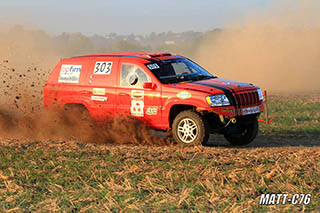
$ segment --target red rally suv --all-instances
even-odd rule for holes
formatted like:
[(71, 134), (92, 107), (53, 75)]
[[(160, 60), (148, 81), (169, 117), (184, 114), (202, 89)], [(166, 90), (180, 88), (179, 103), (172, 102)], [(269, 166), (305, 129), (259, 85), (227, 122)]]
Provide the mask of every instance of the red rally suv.
[(97, 124), (103, 124), (118, 115), (133, 116), (143, 120), (148, 127), (158, 130), (171, 131), (176, 142), (187, 145), (206, 144), (211, 133), (223, 134), (227, 141), (234, 145), (243, 145), (248, 144), (254, 140), (258, 132), (258, 125), (257, 118), (263, 110), (263, 95), (259, 87), (250, 84), (219, 78), (212, 75), (199, 65), (183, 56), (173, 55), (169, 53), (152, 53), (139, 52), (135, 53), (109, 53), (86, 55), (63, 59), (57, 64), (51, 73), (44, 87), (44, 107), (49, 108), (59, 106), (80, 108), (89, 113)]

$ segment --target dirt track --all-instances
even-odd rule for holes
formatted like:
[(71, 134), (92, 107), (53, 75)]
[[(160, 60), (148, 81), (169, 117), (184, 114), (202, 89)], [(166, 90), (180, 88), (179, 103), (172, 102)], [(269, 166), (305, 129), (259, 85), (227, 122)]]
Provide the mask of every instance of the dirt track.
[[(320, 145), (320, 138), (319, 136), (309, 137), (298, 137), (276, 136), (265, 136), (261, 135), (263, 136), (258, 136), (252, 143), (246, 146), (243, 147), (247, 148), (266, 147), (283, 147), (294, 146), (313, 147), (319, 147)], [(210, 141), (209, 142), (210, 146), (221, 146), (230, 147), (230, 146), (226, 140), (221, 136), (215, 136), (215, 135), (210, 137)]]
[[(277, 136), (271, 136), (261, 135), (256, 138), (251, 144), (244, 146), (240, 146), (236, 147), (231, 145), (225, 140), (223, 136), (219, 135), (211, 135), (207, 146), (199, 146), (203, 149), (209, 150), (212, 148), (222, 148), (233, 149), (246, 150), (254, 148), (264, 148), (287, 149), (288, 147), (311, 148), (320, 149), (320, 136), (306, 137), (299, 137)], [(82, 147), (86, 146), (86, 145), (104, 149), (105, 148), (116, 147), (118, 146), (133, 147), (137, 148), (137, 145), (143, 148), (147, 148), (148, 146), (155, 147), (181, 147), (180, 145), (171, 143), (163, 144), (161, 142), (165, 137), (165, 133), (154, 133), (162, 139), (159, 143), (156, 144), (142, 145), (146, 143), (141, 142), (141, 146), (139, 143), (123, 144), (119, 144), (107, 143), (102, 145), (91, 143), (89, 144), (73, 140), (69, 141), (52, 140), (50, 139), (41, 141), (37, 140), (11, 139), (4, 139), (0, 140), (0, 144), (6, 146), (28, 146), (26, 147), (37, 145), (46, 145), (50, 144), (50, 147), (54, 148), (56, 144), (62, 145), (66, 148), (70, 145), (70, 149)]]

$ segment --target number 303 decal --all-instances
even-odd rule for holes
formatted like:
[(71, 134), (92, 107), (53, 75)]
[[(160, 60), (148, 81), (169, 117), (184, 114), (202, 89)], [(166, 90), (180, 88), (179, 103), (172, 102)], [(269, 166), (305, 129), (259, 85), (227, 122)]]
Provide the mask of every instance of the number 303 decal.
[(111, 72), (112, 66), (112, 62), (101, 61), (97, 61), (95, 65), (94, 71), (93, 74), (110, 74)]

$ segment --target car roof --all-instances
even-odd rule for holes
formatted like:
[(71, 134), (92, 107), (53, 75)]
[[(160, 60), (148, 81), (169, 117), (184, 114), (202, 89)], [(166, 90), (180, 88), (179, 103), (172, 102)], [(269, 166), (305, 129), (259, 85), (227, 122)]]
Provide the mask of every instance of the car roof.
[(180, 58), (181, 56), (174, 55), (170, 53), (164, 53), (146, 52), (114, 52), (112, 53), (102, 53), (90, 54), (78, 56), (70, 57), (73, 58), (77, 58), (96, 57), (125, 57), (143, 59), (151, 62), (155, 62), (160, 61), (164, 59), (169, 59)]

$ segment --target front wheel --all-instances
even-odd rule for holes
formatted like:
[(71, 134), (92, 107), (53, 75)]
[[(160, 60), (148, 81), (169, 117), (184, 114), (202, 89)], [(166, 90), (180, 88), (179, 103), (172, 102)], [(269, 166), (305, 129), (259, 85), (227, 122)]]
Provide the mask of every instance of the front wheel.
[(184, 111), (179, 113), (175, 118), (172, 125), (172, 134), (175, 141), (181, 144), (186, 145), (199, 145), (204, 144), (208, 141), (209, 135), (209, 126), (205, 118), (202, 117), (197, 113), (191, 110), (187, 110), (189, 111)]
[(224, 136), (228, 142), (229, 142), (233, 145), (246, 145), (250, 143), (255, 139), (258, 134), (258, 131), (259, 127), (257, 119), (254, 119), (253, 121), (247, 124), (244, 124), (238, 127), (240, 131), (239, 133), (225, 133)]

